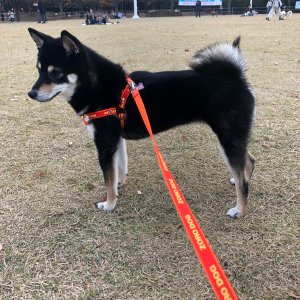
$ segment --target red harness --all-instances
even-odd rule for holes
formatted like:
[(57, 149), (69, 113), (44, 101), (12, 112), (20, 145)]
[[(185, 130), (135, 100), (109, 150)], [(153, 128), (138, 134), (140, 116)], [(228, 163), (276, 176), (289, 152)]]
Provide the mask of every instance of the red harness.
[(126, 115), (125, 110), (125, 108), (126, 102), (132, 90), (137, 87), (136, 85), (131, 78), (127, 77), (126, 79), (127, 83), (126, 87), (122, 90), (122, 92), (119, 106), (97, 111), (87, 114), (82, 115), (83, 123), (88, 126), (88, 121), (91, 120), (114, 115), (117, 115), (121, 122), (122, 129), (123, 127), (124, 129)]

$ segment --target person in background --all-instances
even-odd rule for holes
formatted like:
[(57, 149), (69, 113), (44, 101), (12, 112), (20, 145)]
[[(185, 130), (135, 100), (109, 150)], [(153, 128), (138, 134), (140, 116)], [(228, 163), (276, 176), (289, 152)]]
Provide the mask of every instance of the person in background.
[(201, 12), (200, 14), (201, 10), (201, 1), (196, 1), (195, 10), (196, 17), (201, 17)]
[(251, 4), (250, 6), (249, 4), (248, 9), (249, 15), (253, 15), (253, 12)]
[(3, 5), (1, 1), (0, 3), (0, 7), (1, 21), (3, 21), (4, 23), (5, 19), (5, 10)]
[(110, 22), (109, 21), (108, 17), (106, 13), (104, 13), (102, 17), (99, 17), (97, 23), (101, 25), (105, 25)]
[(267, 13), (268, 15), (272, 7), (272, 1), (270, 0), (267, 2), (266, 8), (267, 6)]
[(15, 20), (15, 13), (13, 7), (8, 13), (8, 18), (10, 22), (14, 22)]
[(97, 24), (97, 19), (91, 8), (86, 16), (86, 25), (90, 25)]
[(38, 2), (38, 6), (36, 7), (38, 7), (39, 17), (38, 23), (46, 23), (47, 19), (46, 18), (46, 14), (45, 5), (44, 1), (39, 0)]
[(266, 20), (270, 21), (272, 17), (275, 13), (279, 16), (279, 20), (284, 20), (284, 19), (281, 15), (281, 8), (279, 8), (283, 5), (282, 4), (281, 0), (271, 0), (272, 2), (272, 6), (270, 11), (267, 17), (266, 16)]

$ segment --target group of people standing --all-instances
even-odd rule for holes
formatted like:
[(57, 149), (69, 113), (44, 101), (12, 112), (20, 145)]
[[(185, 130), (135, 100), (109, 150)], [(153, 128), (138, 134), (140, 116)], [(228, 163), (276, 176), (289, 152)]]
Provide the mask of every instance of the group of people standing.
[[(279, 20), (284, 20), (284, 18), (282, 16), (281, 8), (282, 4), (281, 0), (268, 0), (267, 7), (267, 15), (266, 20), (270, 21), (274, 14), (276, 14), (279, 16)], [(195, 8), (195, 15), (196, 17), (200, 17), (201, 15), (201, 1), (196, 1)], [(252, 8), (253, 7), (249, 6), (248, 9), (247, 15), (253, 15)]]
[(279, 20), (284, 20), (283, 16), (282, 18), (281, 8), (282, 4), (281, 0), (269, 0), (267, 4), (267, 14), (268, 14), (266, 18), (267, 22), (268, 20), (269, 22), (275, 13), (279, 16)]

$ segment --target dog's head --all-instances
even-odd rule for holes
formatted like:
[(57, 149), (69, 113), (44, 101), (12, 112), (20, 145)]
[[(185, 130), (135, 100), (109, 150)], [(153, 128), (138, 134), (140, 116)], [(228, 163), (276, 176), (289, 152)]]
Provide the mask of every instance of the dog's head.
[(29, 32), (37, 46), (38, 50), (37, 68), (39, 73), (39, 78), (28, 93), (29, 97), (35, 100), (42, 102), (49, 101), (59, 94), (63, 96), (69, 101), (76, 90), (78, 83), (78, 77), (80, 65), (80, 60), (83, 48), (82, 44), (76, 38), (66, 31), (61, 31), (61, 38), (53, 38), (29, 27)]

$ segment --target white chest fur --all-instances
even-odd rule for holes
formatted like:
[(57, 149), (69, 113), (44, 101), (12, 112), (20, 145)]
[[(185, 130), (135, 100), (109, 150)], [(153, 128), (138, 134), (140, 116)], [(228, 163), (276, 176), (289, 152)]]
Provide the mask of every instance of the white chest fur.
[(93, 124), (87, 124), (87, 129), (89, 133), (93, 140), (94, 138), (95, 140), (95, 132), (96, 132), (95, 128)]

